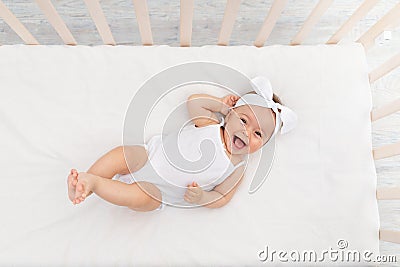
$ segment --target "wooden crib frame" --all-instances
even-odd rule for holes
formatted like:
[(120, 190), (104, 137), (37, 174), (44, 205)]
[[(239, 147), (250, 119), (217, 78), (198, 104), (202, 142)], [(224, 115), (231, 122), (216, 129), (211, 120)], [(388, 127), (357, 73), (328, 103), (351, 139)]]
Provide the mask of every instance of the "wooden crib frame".
[[(400, 22), (400, 3), (398, 3), (357, 40), (367, 50), (373, 46), (376, 38), (389, 26)], [(37, 4), (66, 45), (77, 45), (76, 41), (50, 0), (36, 0)], [(336, 44), (377, 4), (378, 0), (365, 0), (354, 12), (350, 17), (329, 39), (325, 44)], [(287, 4), (287, 0), (275, 0), (272, 5), (256, 38), (253, 45), (257, 47), (263, 47), (273, 29), (281, 13)], [(90, 14), (105, 45), (116, 45), (100, 4), (99, 0), (84, 0)], [(191, 46), (194, 0), (180, 0), (180, 46), (185, 47)], [(240, 0), (227, 0), (226, 6), (217, 45), (227, 46), (229, 41), (240, 5)], [(291, 41), (289, 45), (300, 45), (305, 38), (311, 31), (313, 27), (331, 4), (334, 0), (320, 0), (308, 17), (299, 31)], [(142, 45), (153, 45), (153, 40), (147, 4), (145, 0), (133, 0), (134, 7), (141, 37)], [(27, 45), (40, 45), (34, 37), (5, 5), (1, 0), (0, 1), (0, 15), (4, 20)], [(371, 84), (400, 66), (400, 53), (369, 73), (369, 79)], [(396, 100), (371, 111), (371, 121), (373, 122), (400, 110), (400, 99)], [(400, 155), (400, 142), (373, 149), (372, 153), (374, 160)], [(377, 188), (377, 200), (400, 199), (400, 187)], [(380, 240), (396, 243), (400, 244), (400, 231), (380, 229)]]

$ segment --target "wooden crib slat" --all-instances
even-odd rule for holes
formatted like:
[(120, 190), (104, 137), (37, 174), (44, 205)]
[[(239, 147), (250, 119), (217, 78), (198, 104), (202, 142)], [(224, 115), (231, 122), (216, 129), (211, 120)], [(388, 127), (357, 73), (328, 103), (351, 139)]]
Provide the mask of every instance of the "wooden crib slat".
[(385, 15), (360, 37), (357, 41), (358, 42), (362, 43), (365, 48), (365, 50), (367, 50), (373, 46), (376, 38), (377, 37), (389, 26), (393, 23), (398, 21), (399, 16), (400, 12), (400, 3), (396, 5)]
[(194, 0), (181, 0), (180, 3), (180, 46), (182, 47), (186, 47), (191, 46), (192, 29), (193, 13), (194, 4)]
[(359, 21), (377, 4), (379, 0), (365, 0), (362, 4), (352, 15), (339, 29), (338, 31), (334, 33), (331, 37), (326, 43), (327, 44), (336, 44), (354, 27), (358, 21)]
[(380, 230), (379, 233), (379, 238), (380, 240), (395, 243), (400, 244), (400, 231), (386, 230)]
[(36, 2), (50, 23), (59, 35), (65, 44), (70, 45), (77, 45), (77, 43), (71, 33), (62, 19), (59, 15), (55, 8), (50, 0), (36, 0)]
[(275, 0), (272, 6), (269, 11), (269, 13), (265, 20), (261, 29), (257, 36), (257, 37), (254, 43), (255, 46), (260, 47), (264, 46), (264, 45), (266, 41), (270, 35), (276, 23), (276, 22), (284, 9), (287, 3), (287, 0)]
[(218, 40), (217, 44), (220, 45), (224, 45), (224, 46), (228, 45), (232, 32), (233, 28), (238, 12), (241, 0), (228, 0), (226, 6), (224, 15)]
[(398, 155), (400, 154), (400, 142), (396, 142), (398, 143), (395, 143), (379, 147), (373, 150), (373, 158), (376, 160), (384, 158), (393, 156)]
[(290, 45), (298, 45), (302, 43), (303, 41), (311, 31), (313, 26), (317, 23), (320, 18), (325, 12), (329, 7), (332, 4), (333, 0), (320, 0), (307, 19), (299, 31), (290, 43)]
[(376, 108), (371, 111), (371, 121), (375, 121), (379, 119), (387, 116), (398, 111), (400, 111), (400, 98), (398, 99), (396, 99), (396, 100), (384, 105), (381, 107)]
[(15, 32), (26, 44), (32, 45), (36, 45), (40, 44), (38, 42), (33, 36), (18, 19), (6, 6), (1, 0), (0, 1), (0, 15), (4, 20)]
[(376, 195), (378, 200), (393, 200), (400, 199), (400, 187), (384, 187), (382, 188), (378, 188), (377, 191), (377, 195)]
[(147, 2), (143, 0), (133, 0), (133, 3), (137, 20), (140, 34), (141, 36), (142, 45), (153, 45), (153, 40), (149, 15), (147, 4)]
[(111, 31), (107, 22), (104, 14), (99, 2), (99, 0), (84, 0), (85, 3), (89, 11), (90, 16), (91, 16), (102, 39), (104, 44), (111, 45), (116, 45), (115, 41), (112, 35)]
[(399, 53), (377, 68), (370, 73), (369, 76), (370, 83), (372, 83), (384, 76), (396, 68), (400, 66), (400, 53)]

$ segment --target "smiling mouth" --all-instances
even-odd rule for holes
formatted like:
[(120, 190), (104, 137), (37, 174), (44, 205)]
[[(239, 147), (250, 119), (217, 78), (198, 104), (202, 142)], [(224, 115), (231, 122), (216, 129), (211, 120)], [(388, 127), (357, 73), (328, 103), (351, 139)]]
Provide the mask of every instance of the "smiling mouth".
[(236, 147), (234, 148), (241, 149), (246, 146), (246, 143), (241, 139), (235, 135), (234, 134), (233, 141), (233, 145)]

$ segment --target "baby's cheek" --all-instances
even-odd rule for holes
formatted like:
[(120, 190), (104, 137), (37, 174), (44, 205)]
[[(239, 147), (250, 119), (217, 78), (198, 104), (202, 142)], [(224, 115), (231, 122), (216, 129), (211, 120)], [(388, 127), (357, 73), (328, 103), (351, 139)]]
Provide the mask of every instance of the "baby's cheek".
[(253, 138), (254, 142), (252, 142), (253, 150), (254, 148), (253, 152), (256, 151), (261, 148), (263, 144), (263, 140), (259, 139), (255, 140)]
[(263, 144), (257, 140), (258, 141), (251, 141), (250, 146), (250, 153), (257, 151), (261, 146)]

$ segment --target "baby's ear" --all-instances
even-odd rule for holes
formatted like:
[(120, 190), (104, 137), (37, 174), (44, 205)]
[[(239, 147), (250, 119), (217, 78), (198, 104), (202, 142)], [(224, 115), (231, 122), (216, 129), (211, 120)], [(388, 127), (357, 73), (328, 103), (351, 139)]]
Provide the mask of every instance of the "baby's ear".
[(228, 110), (228, 111), (225, 117), (225, 120), (231, 116), (229, 115), (233, 114), (231, 113), (234, 112), (234, 108), (233, 107), (229, 107)]

